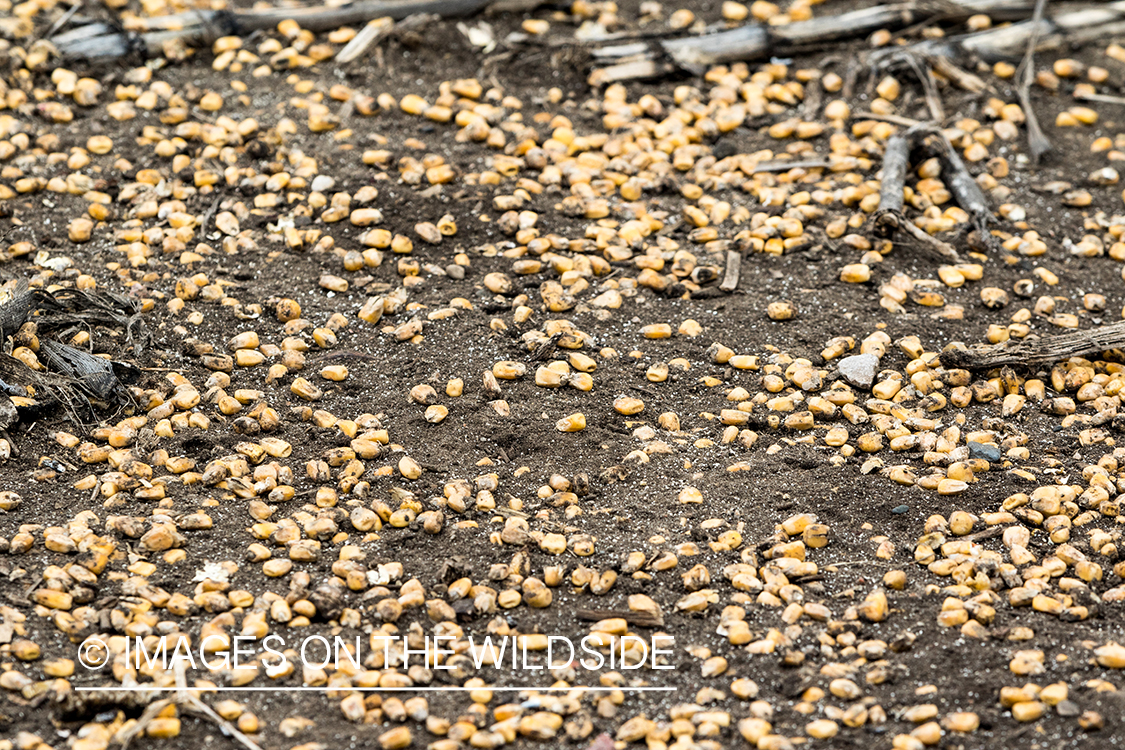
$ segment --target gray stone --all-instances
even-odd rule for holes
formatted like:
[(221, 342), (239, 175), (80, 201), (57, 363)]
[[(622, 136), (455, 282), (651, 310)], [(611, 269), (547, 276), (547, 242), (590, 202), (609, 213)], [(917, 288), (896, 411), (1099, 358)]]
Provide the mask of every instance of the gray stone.
[(970, 441), (968, 445), (969, 454), (970, 458), (982, 459), (991, 462), (997, 462), (1001, 460), (1002, 455), (1000, 450), (996, 445)]
[(1075, 701), (1067, 700), (1063, 700), (1056, 705), (1056, 709), (1060, 717), (1072, 717), (1077, 716), (1081, 713), (1081, 709)]
[(871, 388), (879, 365), (879, 358), (873, 354), (867, 353), (842, 358), (838, 364), (838, 369), (841, 376), (851, 385), (865, 389)]

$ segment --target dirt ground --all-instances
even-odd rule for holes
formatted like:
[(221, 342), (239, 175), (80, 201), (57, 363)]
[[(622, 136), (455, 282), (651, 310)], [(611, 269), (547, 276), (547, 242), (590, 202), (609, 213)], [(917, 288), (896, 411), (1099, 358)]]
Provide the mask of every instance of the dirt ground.
[[(558, 7), (488, 17), (500, 46), (486, 53), (447, 19), (385, 40), (361, 61), (268, 72), (218, 70), (208, 49), (152, 71), (187, 101), (186, 123), (257, 120), (259, 131), (214, 148), (190, 137), (175, 147), (183, 162), (153, 152), (182, 125), (162, 123), (166, 103), (121, 122), (106, 114), (117, 86), (131, 86), (139, 59), (69, 69), (102, 82), (102, 99), (64, 123), (46, 121), (40, 102), (0, 111), (2, 137), (18, 145), (12, 115), (42, 154), (0, 158), (1, 183), (88, 173), (113, 210), (85, 242), (72, 242), (73, 221), (94, 201), (86, 192), (20, 191), (0, 204), (1, 249), (29, 242), (35, 250), (0, 264), (3, 281), (30, 278), (32, 286), (75, 285), (81, 275), (142, 302), (154, 345), (138, 358), (109, 326), (90, 330), (89, 348), (138, 365), (133, 397), (171, 399), (177, 374), (197, 389), (209, 424), (173, 426), (169, 438), (150, 416), (124, 448), (166, 482), (162, 501), (105, 489), (110, 462), (86, 463), (58, 432), (106, 446), (57, 407), (24, 410), (8, 432), (14, 454), (0, 465), (0, 487), (23, 500), (0, 514), (1, 669), (27, 676), (0, 692), (0, 747), (101, 747), (140, 716), (144, 706), (85, 701), (74, 688), (122, 684), (103, 671), (48, 672), (53, 659), (76, 659), (83, 638), (183, 632), (197, 642), (218, 615), (234, 635), (275, 599), (324, 601), (309, 593), (336, 575), (342, 549), (357, 549), (370, 582), (336, 592), (345, 615), (317, 604), (303, 623), (266, 622), (289, 646), (312, 634), (363, 638), (392, 619), (400, 634), (546, 634), (579, 639), (592, 630), (578, 610), (628, 611), (642, 594), (660, 606), (663, 626), (628, 628), (645, 638), (663, 632), (675, 639), (668, 670), (628, 674), (469, 670), (497, 692), (485, 703), (463, 692), (369, 693), (357, 721), (344, 715), (348, 674), (257, 676), (253, 687), (339, 686), (338, 692), (202, 692), (203, 702), (238, 701), (229, 714), (262, 748), (396, 747), (405, 726), (413, 748), (443, 741), (424, 719), (394, 716), (394, 702), (422, 695), (430, 717), (473, 726), (472, 746), (626, 747), (755, 747), (1111, 748), (1125, 743), (1125, 681), (1111, 644), (1125, 643), (1117, 491), (1117, 420), (1092, 426), (1029, 403), (1015, 415), (1002, 415), (1003, 398), (933, 411), (931, 431), (989, 432), (998, 454), (952, 495), (894, 481), (892, 467), (909, 467), (916, 477), (951, 466), (919, 450), (846, 451), (825, 441), (828, 428), (844, 428), (851, 446), (876, 428), (835, 417), (806, 430), (771, 427), (765, 397), (749, 413), (756, 442), (723, 434), (733, 388), (771, 398), (802, 391), (791, 382), (768, 393), (768, 366), (805, 358), (825, 379), (807, 398), (836, 386), (836, 362), (822, 355), (832, 338), (854, 337), (853, 356), (876, 331), (890, 342), (877, 368), (909, 381), (914, 358), (895, 342), (914, 335), (925, 352), (986, 341), (990, 327), (1025, 322), (1032, 337), (1060, 334), (1065, 313), (1083, 330), (1120, 320), (1125, 301), (1121, 259), (1109, 247), (1125, 240), (1121, 184), (1095, 184), (1088, 175), (1125, 160), (1125, 105), (1097, 102), (1094, 125), (1056, 126), (1082, 76), (1032, 90), (1032, 103), (1054, 148), (1036, 169), (1026, 163), (1026, 133), (985, 145), (1011, 167), (999, 181), (1026, 212), (1026, 225), (997, 220), (1004, 238), (1036, 230), (1048, 249), (1042, 255), (1009, 248), (974, 254), (960, 230), (944, 235), (984, 276), (953, 287), (938, 281), (939, 259), (897, 241), (861, 284), (840, 281), (841, 267), (859, 262), (866, 251), (825, 232), (831, 220), (863, 213), (836, 201), (806, 227), (809, 242), (781, 255), (743, 250), (738, 288), (731, 294), (662, 293), (635, 283), (644, 249), (591, 275), (572, 308), (552, 313), (541, 298), (542, 285), (563, 275), (550, 261), (523, 276), (512, 268), (529, 243), (505, 231), (495, 200), (541, 172), (529, 166), (493, 185), (480, 178), (505, 150), (461, 137), (457, 125), (386, 108), (366, 117), (328, 92), (338, 85), (360, 94), (438, 99), (442, 82), (474, 78), (496, 95), (483, 97), (547, 139), (566, 119), (579, 137), (606, 133), (606, 90), (589, 87), (590, 57), (571, 41), (581, 19)], [(196, 472), (269, 436), (291, 444), (291, 454), (259, 463), (291, 467), (294, 498), (278, 502), (165, 468), (168, 456), (192, 459)], [(974, 543), (936, 556), (960, 565), (986, 552), (1045, 587), (1064, 614), (1011, 605), (1013, 587), (992, 567), (968, 565), (970, 586), (915, 552), (922, 536), (948, 528), (956, 511), (972, 514)], [(724, 256), (692, 240), (685, 190), (700, 175), (673, 169), (644, 191), (644, 209), (664, 222), (643, 245), (664, 251), (668, 275), (676, 246), (723, 270)], [(573, 192), (564, 180), (528, 196), (518, 210), (538, 212), (538, 233), (568, 238), (559, 257), (602, 254), (574, 243), (630, 217), (625, 200), (613, 196), (609, 220), (569, 214), (559, 204)], [(184, 341), (192, 338), (226, 355), (231, 337), (249, 331), (278, 348), (291, 335), (307, 343), (303, 369), (266, 381), (280, 350), (220, 381)], [(700, 157), (783, 152), (795, 140), (771, 137), (769, 127), (793, 117), (825, 121), (796, 104), (699, 141)], [(265, 577), (254, 542), (286, 561), (285, 547), (259, 535), (271, 523), (297, 517), (298, 538), (318, 516), (333, 523), (314, 560), (298, 560), (282, 577)], [(201, 169), (220, 173), (216, 185), (187, 190), (182, 206), (142, 220), (120, 197), (146, 168), (189, 187)], [(334, 179), (326, 198), (375, 186), (382, 222), (370, 227), (325, 222), (308, 197), (316, 174)], [(306, 466), (354, 445), (340, 419), (387, 432), (380, 454), (357, 467), (367, 494), (344, 491), (342, 463), (316, 479)], [(1028, 571), (1062, 555), (1056, 528), (1007, 499), (1061, 486), (1070, 547), (1099, 568)], [(113, 541), (107, 565), (85, 584), (66, 574), (89, 550), (51, 551), (43, 543), (52, 526), (69, 535), (80, 512), (94, 538)], [(983, 67), (984, 95), (942, 87), (948, 127), (965, 118), (992, 123), (988, 98), (1017, 102), (1013, 84)], [(1060, 58), (1108, 70), (1099, 94), (1125, 94), (1125, 64), (1106, 54), (1109, 39), (1038, 55), (1044, 71)], [(669, 110), (687, 86), (705, 103), (716, 82), (683, 73), (624, 84), (625, 102), (652, 97)], [(139, 736), (135, 748), (238, 746), (213, 723), (182, 710), (173, 738)], [(578, 350), (596, 360), (592, 389), (537, 387), (535, 370)], [(304, 186), (277, 189), (278, 204), (254, 208), (265, 186), (221, 177), (228, 166), (296, 175), (303, 157), (316, 162)], [(386, 249), (380, 265), (345, 271), (343, 253), (368, 249), (363, 236), (374, 226), (414, 241), (409, 256)], [(378, 605), (411, 581), (459, 612), (454, 624), (416, 605), (389, 619)], [(807, 512), (828, 527), (828, 544), (781, 555), (782, 521)], [(445, 524), (433, 534), (412, 511), (404, 526), (353, 527), (354, 508), (440, 510)], [(174, 555), (121, 532), (109, 517), (136, 517), (148, 531), (163, 515), (182, 526)], [(880, 289), (899, 273), (942, 295), (944, 304), (886, 309)], [(199, 230), (184, 243), (157, 242), (130, 268), (131, 229), (174, 228), (178, 210)], [(476, 586), (523, 594), (513, 608), (459, 608), (449, 589), (464, 577)], [(178, 616), (145, 598), (151, 587), (206, 603), (207, 588), (250, 595)], [(67, 633), (35, 591), (84, 588), (70, 615), (88, 618)], [(621, 693), (570, 694), (574, 705), (500, 688), (555, 683), (622, 689)], [(569, 320), (584, 344), (531, 357), (553, 320)], [(871, 46), (858, 39), (824, 66), (819, 52), (772, 64), (827, 73)], [(407, 305), (372, 324), (356, 316), (368, 300), (403, 288)], [(433, 166), (432, 154), (454, 168), (447, 184), (404, 178), (405, 157)], [(46, 156), (86, 149), (91, 135), (109, 136), (113, 148), (77, 168)], [(277, 429), (250, 435), (237, 419), (261, 401), (278, 413)], [(795, 555), (815, 565), (770, 588), (769, 557)], [(897, 115), (925, 118), (920, 87), (902, 74)], [(506, 360), (525, 364), (526, 374), (487, 392), (481, 375)], [(721, 186), (703, 191), (753, 215), (763, 209), (754, 194)], [(563, 566), (548, 607), (529, 606), (529, 577), (541, 586), (553, 566)], [(330, 235), (334, 246), (289, 247), (278, 226)], [(434, 424), (409, 394), (427, 383), (449, 416)], [(981, 533), (996, 527), (1028, 529), (1030, 564), (1012, 560), (1014, 536)], [(318, 133), (306, 121), (318, 93), (340, 124)], [(737, 563), (751, 564), (768, 586), (742, 588), (723, 573)], [(548, 32), (522, 44), (504, 42), (528, 18), (551, 21)], [(618, 576), (607, 593), (572, 584), (583, 568)], [(457, 232), (431, 245), (416, 227), (450, 215)], [(759, 360), (752, 370), (714, 361), (713, 342)], [(981, 589), (993, 592), (991, 616), (955, 617)], [(296, 300), (308, 328), (289, 327), (274, 314), (280, 299)], [(625, 1), (616, 8), (621, 30), (642, 29), (643, 7)], [(1083, 503), (1101, 460), (1110, 504)], [(723, 608), (742, 607), (748, 639), (735, 645)], [(336, 312), (347, 320), (328, 349), (312, 340)], [(1052, 367), (1015, 367), (1020, 382), (1040, 378), (1053, 399)], [(1110, 381), (1122, 358), (1106, 354), (1083, 363)], [(450, 485), (462, 479), (472, 486), (463, 513), (449, 507)], [(411, 676), (416, 686), (466, 685), (436, 670)], [(205, 564), (233, 561), (225, 582), (199, 583)], [(259, 389), (234, 415), (219, 410), (219, 397)], [(874, 97), (863, 70), (850, 108), (864, 111)], [(718, 2), (684, 5), (707, 23), (722, 22)], [(985, 286), (1007, 291), (1011, 303), (993, 310), (981, 302)], [(56, 274), (33, 262), (39, 250), (72, 261)], [(176, 306), (177, 282), (194, 277), (203, 293)], [(323, 390), (314, 403), (291, 392), (298, 375)], [(617, 309), (592, 302), (614, 282), (625, 298)], [(513, 289), (498, 295), (485, 285), (488, 273), (509, 274)], [(644, 401), (644, 411), (627, 417), (613, 406), (622, 395)], [(52, 89), (52, 64), (29, 74), (32, 89)], [(146, 411), (101, 410), (102, 428)], [(754, 717), (770, 722), (764, 743), (746, 740)], [(802, 155), (827, 157), (832, 126)], [(395, 329), (422, 320), (421, 337), (400, 342)], [(555, 423), (579, 412), (586, 428), (560, 433)], [(336, 515), (317, 505), (324, 487), (337, 490)], [(206, 513), (210, 528), (182, 529), (185, 514)], [(772, 321), (767, 307), (790, 301), (793, 318)], [(810, 722), (831, 721), (839, 733), (818, 740)], [(378, 566), (401, 563), (401, 574), (376, 584)], [(1071, 250), (1088, 235), (1102, 248), (1088, 257)], [(228, 210), (240, 219), (228, 237), (215, 218)], [(14, 655), (21, 638), (39, 645), (36, 659)], [(348, 369), (338, 383), (317, 374), (333, 363)], [(187, 674), (230, 687), (230, 672)], [(845, 11), (851, 2), (814, 5), (816, 16)], [(348, 280), (346, 292), (323, 288), (325, 273)], [(1088, 190), (1088, 206), (1063, 202), (1071, 189)], [(885, 591), (889, 612), (869, 617), (871, 602)], [(1037, 704), (1043, 715), (1014, 715), (1011, 703)], [(220, 111), (201, 108), (208, 90), (224, 97)], [(363, 163), (365, 150), (390, 152), (383, 165)], [(548, 534), (563, 536), (562, 555), (543, 549)], [(245, 50), (278, 38), (272, 31), (246, 39)], [(35, 541), (18, 555), (10, 548), (21, 531)], [(1004, 704), (1001, 689), (1039, 686)], [(670, 324), (669, 338), (645, 336), (652, 324)], [(973, 731), (955, 731), (967, 711), (978, 717)], [(626, 730), (641, 716), (656, 723), (633, 736)], [(414, 480), (403, 475), (403, 455), (422, 469)], [(494, 508), (478, 496), (492, 473)], [(728, 240), (742, 228), (726, 220), (717, 237)], [(671, 553), (679, 564), (663, 571), (651, 563)], [(446, 396), (451, 378), (463, 378), (463, 395)], [(1080, 400), (1076, 414), (1091, 418), (1100, 410)], [(878, 156), (859, 175), (878, 180)], [(421, 264), (405, 286), (402, 262)], [(15, 91), (21, 69), (13, 62), (6, 75)], [(678, 430), (657, 420), (665, 412), (678, 416)], [(871, 238), (870, 222), (847, 232)]]

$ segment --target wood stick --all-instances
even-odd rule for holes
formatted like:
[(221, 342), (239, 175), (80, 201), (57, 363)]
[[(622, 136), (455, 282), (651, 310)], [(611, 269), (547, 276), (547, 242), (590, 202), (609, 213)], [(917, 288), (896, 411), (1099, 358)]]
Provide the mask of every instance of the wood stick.
[[(762, 58), (788, 50), (866, 35), (880, 28), (900, 28), (941, 15), (942, 19), (956, 20), (1001, 9), (1018, 19), (1030, 16), (1031, 0), (962, 0), (954, 5), (906, 0), (902, 2), (891, 3), (776, 27), (760, 24), (750, 24), (732, 30), (698, 36), (670, 39), (662, 42), (663, 51), (680, 67), (693, 72), (699, 72), (711, 65)], [(651, 55), (653, 51), (640, 44), (628, 44), (600, 50), (594, 53), (598, 58), (624, 57), (642, 54)]]
[(967, 541), (971, 543), (976, 543), (994, 538), (1003, 535), (1006, 527), (997, 525), (982, 531), (962, 537), (953, 537), (959, 541)]
[[(283, 8), (234, 12), (234, 23), (242, 32), (272, 29), (281, 21), (291, 19), (297, 21), (301, 28), (316, 32), (332, 30), (341, 26), (366, 22), (376, 18), (389, 17), (396, 21), (418, 13), (434, 13), (445, 16), (469, 15), (483, 8), (488, 4), (486, 0), (358, 0), (336, 7), (321, 5), (293, 9)], [(155, 28), (173, 22), (174, 15), (151, 19)], [(191, 17), (191, 13), (178, 15)]]
[(1032, 0), (958, 0), (950, 4), (918, 2), (914, 1), (882, 5), (833, 16), (826, 16), (802, 22), (771, 28), (771, 32), (779, 42), (794, 46), (801, 46), (860, 36), (881, 28), (905, 26), (917, 20), (930, 20), (957, 21), (966, 19), (974, 14), (987, 13), (1002, 9), (1018, 18), (1031, 11)]
[(956, 262), (960, 257), (952, 246), (930, 235), (915, 225), (903, 214), (904, 202), (903, 191), (912, 141), (916, 128), (911, 128), (904, 133), (894, 135), (888, 139), (884, 155), (880, 195), (880, 207), (874, 218), (876, 230), (885, 236), (893, 236), (898, 230), (909, 234), (925, 250), (943, 259)]
[(991, 249), (996, 250), (999, 244), (988, 229), (989, 225), (995, 221), (992, 211), (980, 187), (967, 169), (963, 161), (943, 132), (934, 127), (933, 132), (934, 139), (938, 141), (937, 149), (940, 153), (948, 171), (948, 177), (946, 181), (953, 196), (962, 209), (969, 213), (982, 242)]
[(50, 26), (42, 36), (42, 38), (49, 38), (68, 23), (77, 13), (83, 7), (84, 3), (80, 1), (73, 5), (59, 18)]
[(486, 15), (493, 16), (502, 13), (520, 13), (529, 12), (534, 10), (543, 4), (543, 0), (490, 0), (486, 8)]
[(955, 65), (947, 56), (940, 54), (933, 54), (926, 57), (933, 70), (964, 90), (974, 93), (981, 93), (992, 88), (983, 79)]
[(578, 609), (577, 616), (580, 620), (593, 621), (618, 618), (625, 619), (629, 624), (641, 627), (661, 627), (665, 624), (661, 613), (642, 612), (629, 610), (608, 610)]
[(113, 59), (137, 50), (150, 55), (161, 55), (164, 43), (171, 41), (181, 41), (197, 46), (207, 46), (223, 35), (246, 35), (255, 31), (273, 29), (283, 20), (295, 19), (302, 28), (315, 32), (325, 31), (384, 17), (399, 21), (413, 14), (431, 13), (446, 17), (470, 15), (481, 10), (488, 4), (488, 0), (358, 0), (338, 7), (316, 6), (303, 8), (230, 11), (195, 11), (137, 20), (131, 29), (124, 31), (105, 23), (89, 24), (53, 37), (52, 41), (64, 59), (73, 59), (79, 57), (96, 60)]
[[(879, 115), (867, 112), (853, 113), (853, 119), (877, 119), (907, 126), (912, 130), (928, 130), (939, 143), (937, 150), (945, 162), (950, 173), (949, 187), (959, 205), (970, 214), (983, 243), (994, 250), (998, 244), (988, 229), (988, 224), (995, 220), (984, 194), (943, 132), (935, 125), (893, 115)], [(952, 260), (959, 257), (952, 246), (929, 235), (912, 223), (901, 218), (901, 208), (898, 213), (889, 211), (876, 218), (887, 230), (904, 229), (929, 250), (942, 257)]]
[(929, 234), (904, 217), (901, 223), (900, 229), (908, 234), (916, 240), (922, 248), (942, 259), (954, 262), (960, 262), (960, 257), (955, 248), (951, 245)]
[(1028, 143), (1033, 167), (1037, 166), (1041, 157), (1052, 149), (1051, 143), (1041, 128), (1030, 98), (1030, 88), (1035, 76), (1034, 71), (1034, 54), (1042, 27), (1041, 23), (1047, 0), (1037, 0), (1032, 21), (1033, 31), (1028, 41), (1027, 49), (1021, 64), (1022, 72), (1020, 84), (1017, 90), (1018, 97), (1026, 117), (1028, 132)]
[(1098, 102), (1125, 105), (1125, 97), (1116, 96), (1092, 93), (1074, 92), (1074, 98), (1085, 101), (1094, 101)]
[(1039, 22), (1027, 21), (972, 34), (954, 41), (956, 45), (985, 59), (992, 60), (1015, 57), (1024, 52), (1030, 39), (1037, 34), (1036, 51), (1058, 47), (1066, 43), (1074, 43), (1119, 34), (1125, 29), (1125, 1), (1119, 0), (1104, 5), (1059, 14)]
[[(142, 734), (157, 715), (170, 705), (175, 705), (183, 711), (203, 717), (218, 726), (224, 735), (232, 738), (249, 750), (262, 750), (261, 746), (230, 722), (224, 719), (198, 697), (187, 689), (186, 670), (183, 664), (184, 658), (176, 657), (172, 665), (176, 685), (176, 689), (171, 698), (158, 700), (149, 704), (135, 724), (118, 733), (116, 740), (127, 748), (131, 741)], [(149, 693), (117, 693), (122, 697), (114, 704), (121, 705), (129, 705), (128, 701), (135, 695), (145, 695)]]
[(885, 149), (883, 160), (879, 210), (874, 217), (877, 228), (889, 230), (883, 233), (889, 234), (898, 228), (896, 216), (901, 214), (904, 203), (904, 190), (906, 173), (909, 165), (910, 139), (905, 134), (895, 134), (888, 139)]
[(929, 56), (909, 49), (900, 51), (893, 50), (888, 54), (873, 56), (880, 61), (876, 64), (882, 65), (898, 63), (906, 63), (915, 74), (923, 88), (926, 103), (930, 113), (930, 121), (942, 123), (946, 117), (940, 96), (937, 89), (936, 81), (929, 63)]
[(891, 114), (881, 114), (865, 111), (862, 111), (851, 114), (851, 120), (863, 120), (867, 119), (886, 122), (907, 127), (913, 127), (926, 124), (922, 121)]
[(919, 77), (923, 85), (927, 105), (930, 111), (931, 120), (942, 123), (945, 119), (945, 113), (941, 98), (938, 91), (936, 78), (931, 67), (926, 63), (916, 62), (919, 72)]
[[(920, 56), (934, 58), (934, 70), (970, 91), (986, 90), (983, 80), (954, 66), (948, 59), (964, 51), (992, 61), (1017, 57), (1026, 51), (1033, 32), (1040, 31), (1034, 46), (1036, 51), (1118, 35), (1125, 35), (1125, 0), (1117, 0), (1102, 6), (1060, 13), (1037, 24), (1023, 20), (1032, 17), (1036, 0), (958, 0), (952, 13), (947, 5), (911, 1), (877, 6), (777, 27), (753, 24), (727, 31), (665, 40), (659, 46), (680, 68), (698, 74), (711, 65), (757, 59), (867, 34), (878, 28), (902, 28), (921, 22), (960, 20), (978, 12), (1016, 23), (953, 38), (928, 40), (903, 49)], [(591, 53), (599, 60), (636, 57), (655, 62), (657, 51), (640, 42), (603, 47)], [(612, 69), (612, 74), (597, 74), (591, 78), (600, 82), (627, 80), (633, 71), (641, 78), (655, 77), (668, 71), (636, 61), (631, 68)]]
[(651, 51), (650, 45), (644, 42), (631, 42), (628, 43), (610, 46), (595, 47), (589, 52), (594, 59), (621, 59), (648, 55)]
[(394, 27), (394, 20), (388, 17), (382, 17), (369, 21), (335, 57), (337, 63), (346, 64), (365, 54), (372, 45), (376, 44), (388, 34)]
[(726, 267), (723, 279), (719, 286), (720, 290), (728, 293), (734, 291), (738, 286), (740, 277), (741, 257), (741, 252), (734, 250), (728, 250), (726, 256)]
[(808, 160), (806, 161), (780, 161), (762, 162), (755, 165), (751, 170), (752, 174), (768, 172), (785, 172), (794, 169), (824, 169), (832, 166), (829, 162), (821, 160)]
[(992, 369), (1008, 365), (1038, 366), (1051, 364), (1071, 357), (1098, 354), (1125, 346), (1125, 321), (1087, 330), (1034, 339), (1011, 340), (1002, 344), (982, 346), (964, 350), (952, 350), (941, 353), (940, 358), (945, 367), (974, 370)]
[(594, 69), (588, 77), (588, 84), (592, 87), (597, 87), (624, 80), (639, 80), (656, 78), (672, 71), (671, 66), (661, 64), (649, 59), (638, 59), (640, 60), (627, 61), (604, 67)]
[(827, 42), (864, 35), (880, 28), (905, 26), (921, 18), (922, 5), (914, 1), (873, 7), (772, 28), (762, 24), (752, 24), (729, 31), (704, 36), (669, 40), (663, 43), (664, 50), (678, 65), (690, 71), (697, 72), (710, 65), (760, 58), (775, 53), (778, 47)]

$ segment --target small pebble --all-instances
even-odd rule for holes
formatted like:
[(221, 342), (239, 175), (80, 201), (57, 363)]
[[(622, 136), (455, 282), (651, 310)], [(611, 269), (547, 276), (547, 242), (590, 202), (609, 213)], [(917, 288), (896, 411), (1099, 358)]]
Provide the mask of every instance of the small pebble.
[(970, 458), (982, 459), (991, 462), (997, 462), (1001, 460), (1002, 455), (1000, 449), (996, 445), (972, 441), (968, 441), (968, 446)]
[(879, 358), (873, 354), (867, 353), (846, 357), (840, 360), (837, 365), (840, 375), (850, 384), (866, 390), (871, 388), (880, 362)]

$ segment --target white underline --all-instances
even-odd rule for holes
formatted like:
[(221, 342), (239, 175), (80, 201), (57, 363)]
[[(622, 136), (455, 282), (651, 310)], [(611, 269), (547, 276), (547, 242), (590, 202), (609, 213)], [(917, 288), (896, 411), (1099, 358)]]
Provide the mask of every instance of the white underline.
[(139, 686), (137, 687), (75, 687), (75, 691), (142, 692), (159, 692), (192, 691), (221, 692), (235, 691), (258, 692), (470, 692), (484, 690), (495, 692), (500, 691), (524, 691), (547, 692), (573, 691), (604, 692), (614, 691), (633, 692), (657, 691), (664, 692), (678, 690), (674, 687), (593, 687), (581, 686), (569, 687), (509, 686), (453, 687), (350, 687), (346, 686), (326, 687), (221, 687), (149, 687)]

